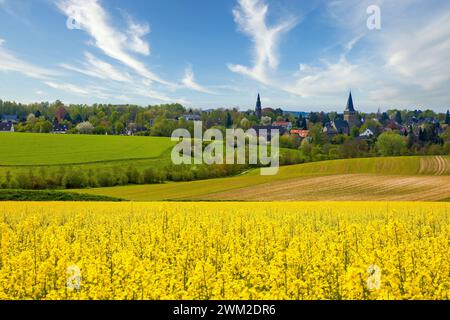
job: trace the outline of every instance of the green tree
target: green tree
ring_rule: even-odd
[[[158,136],[169,137],[171,136],[173,131],[177,128],[177,122],[172,120],[169,120],[163,117],[158,117],[158,118],[153,126],[150,131],[152,136]]]
[[[389,156],[402,155],[406,153],[406,149],[407,143],[406,138],[396,133],[390,132],[385,132],[379,136],[376,143],[376,147],[380,155],[385,156]]]
[[[46,120],[39,120],[36,124],[36,125],[39,129],[38,130],[39,133],[48,133],[52,132],[53,128],[53,127],[52,123]]]
[[[360,132],[359,128],[355,126],[354,126],[351,128],[350,135],[352,138],[357,138],[359,136],[359,132]]]
[[[316,145],[320,146],[326,143],[327,139],[327,138],[324,132],[323,131],[323,127],[321,123],[317,123],[311,127],[309,135],[313,144]]]
[[[226,128],[231,128],[233,124],[233,120],[231,115],[229,111],[226,114]]]
[[[395,122],[399,123],[397,124],[402,124],[403,121],[402,120],[401,112],[399,111],[397,111],[394,118]]]
[[[100,135],[105,135],[107,132],[106,128],[103,126],[96,126],[93,131],[93,134]]]
[[[114,127],[115,131],[115,134],[122,134],[124,130],[124,126],[123,123],[119,122],[116,122]]]

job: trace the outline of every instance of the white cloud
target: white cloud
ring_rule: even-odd
[[[441,107],[448,104],[450,97],[450,34],[450,3],[435,1],[426,4],[419,0],[386,1],[380,0],[336,0],[328,2],[329,15],[335,18],[337,29],[340,33],[345,34],[365,33],[365,52],[352,59],[357,59],[358,70],[365,73],[365,78],[351,86],[361,90],[372,104],[386,104],[393,105],[398,104],[405,107],[421,103],[430,107]],[[371,4],[378,4],[381,9],[382,26],[380,31],[367,31],[365,9]],[[318,81],[317,87],[324,85]]]
[[[62,67],[69,70],[78,72],[89,76],[98,78],[103,79],[110,79],[115,81],[124,82],[131,82],[131,77],[126,73],[120,71],[110,64],[103,61],[97,58],[86,51],[85,55],[86,63],[84,63],[83,67],[79,67],[68,64],[61,64],[61,68]]]
[[[146,56],[150,55],[150,47],[148,43],[141,38],[146,35],[150,32],[150,28],[149,28],[148,24],[139,24],[133,21],[130,16],[128,19],[128,27],[127,34],[129,35],[130,39],[129,45],[130,49],[136,52]]]
[[[366,66],[362,66],[348,61],[347,56],[362,37],[362,34],[352,39],[343,46],[344,50],[337,62],[331,62],[325,59],[321,59],[321,66],[317,67],[306,64],[300,64],[298,72],[295,73],[295,78],[294,85],[285,85],[281,88],[286,91],[303,97],[324,96],[331,96],[345,92],[352,88],[358,88],[370,82],[373,76],[369,70],[372,70]]]
[[[100,4],[98,0],[58,0],[57,4],[60,10],[68,17],[74,17],[80,25],[82,30],[86,31],[94,39],[94,45],[101,49],[105,54],[114,59],[119,61],[147,79],[156,82],[167,85],[171,85],[169,82],[165,81],[148,69],[145,64],[130,55],[127,51],[139,52],[145,54],[150,52],[147,44],[142,40],[142,36],[148,31],[143,27],[136,24],[131,26],[126,34],[118,30],[111,24],[107,13]]]
[[[39,79],[47,79],[51,76],[58,75],[55,71],[40,67],[33,64],[25,61],[15,55],[7,50],[2,46],[0,46],[0,71],[11,72],[17,72],[25,75],[28,77]]]
[[[2,46],[6,41],[5,40],[0,38],[0,46]],[[3,0],[0,0],[1,1]]]
[[[71,84],[67,83],[57,83],[50,81],[45,81],[44,83],[50,87],[52,88],[79,95],[88,95],[90,92],[86,89],[84,89],[76,85]]]
[[[134,93],[143,97],[149,98],[164,102],[170,103],[177,102],[182,104],[186,104],[189,102],[182,98],[172,98],[162,93],[151,90],[147,88],[139,87],[137,87],[131,90],[134,92]]]
[[[185,69],[185,74],[183,80],[182,78],[182,82],[186,88],[192,89],[192,90],[204,93],[211,94],[215,94],[214,92],[201,85],[197,83],[196,84],[194,73],[192,69],[192,66],[190,66]]]
[[[296,25],[296,19],[285,17],[282,22],[273,26],[267,26],[268,5],[261,0],[238,0],[238,5],[233,11],[234,19],[241,31],[251,38],[253,45],[253,67],[248,67],[241,65],[229,64],[228,66],[231,71],[237,73],[241,73],[264,83],[269,82],[267,71],[276,69],[279,63],[277,52],[280,39],[282,35],[291,29]]]
[[[307,65],[301,64],[299,68],[298,77],[293,86],[289,85],[284,86],[282,89],[300,96],[306,97],[317,96],[328,96],[345,92],[349,89],[354,88],[358,88],[370,80],[364,69],[357,65],[349,63],[345,57],[342,57],[337,63],[331,63],[327,61],[323,61],[324,66],[320,67],[314,67]]]
[[[387,62],[387,69],[399,74],[405,82],[416,84],[420,86],[427,91],[442,88],[450,89],[450,10],[434,17],[420,28],[412,32],[403,32],[399,34],[392,34],[384,39],[386,51],[385,58]]]
[[[36,90],[35,93],[37,95],[42,96],[46,94],[46,93],[40,90]]]

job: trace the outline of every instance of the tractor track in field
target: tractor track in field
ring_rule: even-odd
[[[433,156],[435,157],[431,157],[421,158],[420,163],[420,168],[418,173],[421,174],[430,174],[439,176],[447,174],[450,170],[450,160],[447,158],[442,157],[444,156]]]

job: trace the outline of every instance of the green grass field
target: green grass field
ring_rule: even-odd
[[[0,133],[0,166],[25,166],[48,165],[75,164],[84,164],[100,162],[106,162],[139,159],[156,159],[172,148],[175,143],[171,142],[169,138],[161,137],[138,137],[116,136],[74,135],[35,134],[21,133]]]
[[[91,189],[78,191],[98,195],[105,195],[137,201],[176,200],[247,200],[246,194],[254,196],[251,189],[258,188],[269,190],[269,194],[259,200],[266,200],[277,195],[270,194],[270,190],[278,183],[289,187],[284,188],[277,185],[280,200],[285,195],[290,194],[298,188],[298,182],[305,181],[297,195],[292,196],[287,200],[302,200],[309,199],[310,195],[306,196],[304,191],[310,191],[317,196],[316,190],[323,185],[331,187],[325,193],[319,194],[318,198],[335,199],[335,195],[346,196],[338,193],[345,189],[349,196],[354,195],[360,195],[361,200],[365,200],[365,194],[378,194],[379,198],[404,195],[407,200],[409,194],[416,193],[419,198],[421,188],[426,188],[425,182],[435,187],[434,192],[423,199],[441,200],[450,197],[450,157],[398,157],[336,160],[281,167],[277,176],[261,176],[258,170],[253,170],[239,176],[227,178],[178,183],[170,183],[159,185],[146,185]],[[408,177],[415,178],[408,181]],[[426,194],[424,189],[422,194]]]
[[[143,170],[150,167],[164,167],[170,163],[171,150],[174,144],[168,137],[144,137],[110,136],[69,135],[34,134],[22,133],[0,133],[0,176],[4,177],[8,172],[14,176],[23,173],[27,173],[30,169],[37,172],[43,168],[48,174],[59,170],[60,166],[69,166],[75,169],[80,169],[86,172],[90,170],[107,170],[118,167],[127,168],[131,163],[137,170]]]
[[[140,137],[118,136],[70,135],[36,134],[18,133],[0,133],[0,151],[2,155],[0,159],[0,183],[7,176],[17,177],[21,175],[29,176],[31,171],[37,175],[53,177],[64,167],[84,172],[109,172],[127,168],[131,165],[140,172],[144,172],[147,168],[154,168],[163,171],[171,164],[171,155],[172,147],[176,144],[167,137]],[[298,158],[300,154],[299,150],[281,149],[281,160],[287,158],[291,159]]]

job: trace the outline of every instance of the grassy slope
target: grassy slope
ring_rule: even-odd
[[[106,169],[120,166],[125,168],[132,163],[137,169],[144,169],[150,167],[165,167],[170,161],[170,155],[173,144],[169,138],[149,137],[96,136],[76,135],[55,135],[19,133],[13,134],[0,132],[0,176],[4,176],[9,171],[13,176],[23,172],[27,172],[31,169],[35,171],[43,168],[48,173],[59,170],[60,165],[66,165],[88,171],[90,169]]]
[[[107,195],[137,201],[202,199],[227,200],[232,199],[228,196],[221,197],[212,197],[212,195],[244,188],[267,184],[264,188],[269,189],[271,183],[284,182],[288,183],[293,179],[338,175],[359,174],[366,174],[365,181],[372,176],[378,180],[380,175],[429,177],[437,174],[441,176],[450,175],[450,157],[403,157],[394,157],[392,158],[381,158],[353,159],[319,162],[283,167],[276,176],[259,176],[259,170],[254,170],[244,175],[228,178],[180,183],[171,183],[160,185],[154,185],[132,186],[83,190],[78,191],[99,195]],[[332,186],[332,190],[338,189],[346,177],[342,177]],[[378,191],[370,186],[370,180],[366,192]],[[409,191],[392,189],[391,192],[407,192]],[[442,170],[442,161],[445,165]],[[354,193],[359,191],[349,190]],[[328,183],[325,179],[323,183]]]
[[[102,136],[86,135],[63,135],[41,134],[13,133],[0,133],[0,166],[22,166],[45,165],[75,164],[101,162],[106,161],[156,158],[174,145],[169,138],[149,137]]]
[[[104,169],[129,166],[131,164],[140,170],[152,167],[164,167],[171,163],[171,151],[174,144],[168,137],[135,137],[113,136],[64,135],[15,133],[0,133],[0,176],[4,176],[8,171],[13,175],[23,172],[27,172],[31,169],[36,170],[42,168],[48,173],[59,169],[62,164],[88,171],[90,169]],[[281,152],[295,154],[298,150],[282,149]]]

